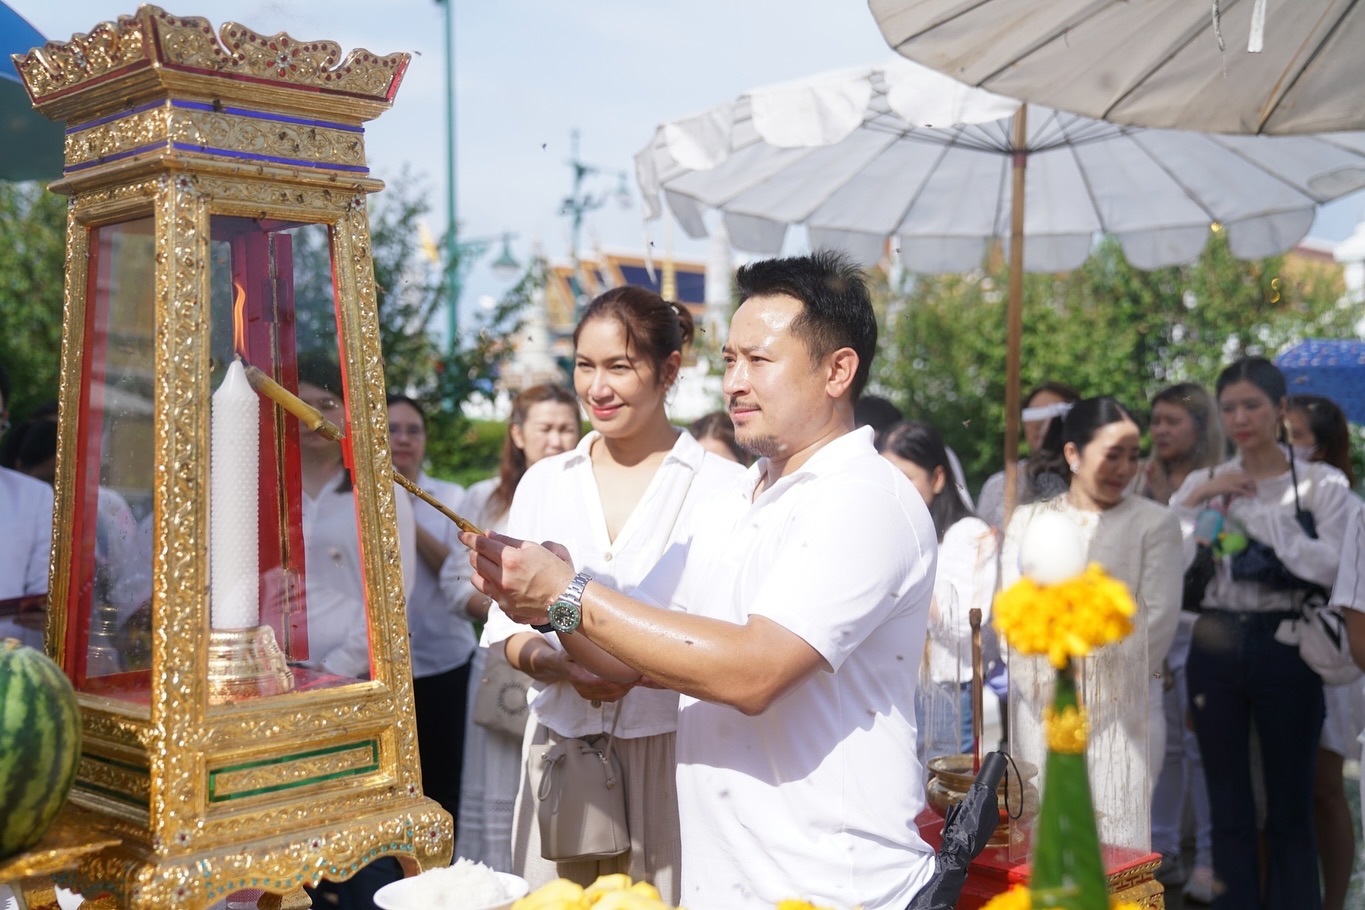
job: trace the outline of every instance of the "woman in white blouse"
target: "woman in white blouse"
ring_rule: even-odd
[[[1102,840],[1109,846],[1146,848],[1150,841],[1150,795],[1164,749],[1164,717],[1162,707],[1162,664],[1174,636],[1180,608],[1182,573],[1181,535],[1177,518],[1166,508],[1129,492],[1140,463],[1140,430],[1130,413],[1111,397],[1081,399],[1051,429],[1043,447],[1060,455],[1050,469],[1068,480],[1068,491],[1052,499],[1020,506],[1011,517],[1003,548],[1002,581],[1007,587],[1020,577],[1019,550],[1034,518],[1046,512],[1062,516],[1076,528],[1088,558],[1129,588],[1139,608],[1132,635],[1084,660],[1080,683],[1094,723],[1088,756]],[[1011,656],[1012,690],[1042,696],[1049,690],[1052,673],[1045,660]],[[1010,710],[1015,729],[1010,740],[1031,740],[1027,754],[1043,756],[1039,709]],[[1146,693],[1145,704],[1131,705],[1135,690]]]
[[[476,651],[471,666],[471,678],[464,738],[463,767],[456,832],[456,854],[504,872],[512,872],[511,839],[514,803],[521,775],[521,738],[497,729],[487,729],[472,722],[473,704],[489,661],[501,658],[501,645],[496,647],[497,656],[491,657],[486,638]],[[471,485],[465,494],[461,513],[481,529],[505,532],[512,498],[526,471],[540,460],[570,450],[580,437],[580,418],[574,393],[558,385],[542,384],[525,389],[513,399],[498,475]],[[462,552],[444,562],[440,584],[452,602],[462,605],[471,618],[486,622],[491,599],[475,590],[469,579],[471,569],[467,558]]]
[[[922,667],[916,708],[921,760],[939,755],[972,752],[972,675],[970,609],[980,609],[982,628],[989,634],[990,608],[996,586],[998,546],[995,533],[985,522],[973,515],[953,483],[950,463],[943,440],[934,425],[921,421],[902,421],[887,429],[878,439],[878,450],[913,483],[928,507],[939,541],[937,569],[926,644],[926,666]]]
[[[1322,905],[1311,807],[1314,772],[1324,715],[1322,680],[1301,660],[1297,648],[1275,639],[1281,621],[1295,618],[1302,603],[1314,595],[1307,589],[1285,589],[1233,576],[1233,556],[1219,557],[1194,629],[1187,669],[1191,712],[1206,767],[1213,828],[1214,906],[1220,910],[1257,906],[1269,910],[1316,910]],[[1343,473],[1326,464],[1292,461],[1281,446],[1287,401],[1285,378],[1269,360],[1255,356],[1237,361],[1221,373],[1215,386],[1224,433],[1237,445],[1236,457],[1212,470],[1191,475],[1171,499],[1185,534],[1187,560],[1194,559],[1198,513],[1210,507],[1226,513],[1224,547],[1241,536],[1268,545],[1288,570],[1305,582],[1329,588],[1336,579],[1346,525],[1357,509]],[[1249,744],[1255,735],[1264,772],[1266,868],[1262,869]],[[1313,514],[1316,536],[1310,536],[1296,518],[1296,505]]]
[[[654,566],[695,503],[733,484],[744,469],[705,451],[692,437],[669,424],[664,398],[678,375],[683,347],[691,341],[694,326],[686,310],[641,287],[612,288],[591,303],[575,331],[574,387],[594,427],[573,451],[543,460],[526,472],[512,503],[506,532],[521,539],[555,541],[566,547],[576,567],[614,588],[628,591]],[[504,641],[509,662],[536,678],[522,760],[539,756],[548,742],[607,733],[615,725],[615,752],[622,765],[631,842],[628,854],[597,862],[551,863],[541,858],[534,792],[540,769],[531,761],[524,770],[517,799],[513,837],[513,867],[535,886],[559,876],[589,885],[599,874],[619,872],[654,883],[667,903],[678,903],[680,850],[675,779],[674,738],[677,719],[677,693],[604,681],[567,656],[554,633],[542,634],[512,623],[494,606],[489,614],[489,642]]]

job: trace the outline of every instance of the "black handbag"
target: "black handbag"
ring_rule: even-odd
[[[1275,590],[1321,592],[1325,597],[1326,589],[1315,583],[1300,578],[1287,568],[1269,545],[1251,538],[1245,548],[1231,558],[1231,572],[1233,580],[1254,582]],[[1295,462],[1291,455],[1290,463],[1295,502],[1295,518],[1309,538],[1317,539],[1316,523],[1312,512],[1302,508],[1299,500]]]
[[[1216,571],[1215,560],[1211,545],[1201,544],[1197,547],[1193,563],[1185,570],[1182,593],[1182,610],[1193,612],[1200,612],[1206,590]]]

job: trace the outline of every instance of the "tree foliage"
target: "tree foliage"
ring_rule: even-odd
[[[1189,266],[1142,271],[1129,266],[1115,241],[1104,240],[1081,268],[1067,274],[1025,275],[1022,300],[1021,383],[1024,390],[1048,379],[1068,382],[1086,395],[1109,394],[1142,413],[1154,393],[1174,382],[1189,380],[1211,385],[1222,365],[1245,353],[1272,356],[1282,347],[1304,337],[1349,335],[1357,314],[1337,305],[1343,289],[1338,271],[1296,264],[1291,256],[1244,262],[1232,257],[1224,236],[1214,234],[1200,259]],[[881,288],[882,304],[891,316],[882,358],[874,365],[876,385],[912,416],[936,423],[975,483],[999,468],[1003,450],[1007,270],[1003,262],[970,275],[907,276],[898,287]]]
[[[511,353],[505,342],[520,328],[520,314],[529,299],[531,287],[544,276],[533,266],[507,295],[463,333],[462,343],[453,354],[429,328],[448,304],[446,269],[423,248],[419,224],[429,209],[425,188],[406,170],[370,203],[371,247],[381,344],[385,357],[385,379],[389,394],[405,394],[422,403],[428,419],[427,452],[433,472],[443,477],[461,477],[490,464],[489,446],[465,417],[461,407],[474,398],[492,396],[499,367]],[[335,321],[326,237],[303,231],[295,238],[296,280],[295,297],[301,335],[326,338],[335,336]],[[463,245],[455,268],[463,273],[479,249]]]
[[[67,206],[65,198],[46,192],[40,185],[29,183],[14,184],[0,181],[0,325],[0,363],[9,373],[12,389],[7,406],[13,419],[23,419],[36,406],[57,397],[60,366]]]

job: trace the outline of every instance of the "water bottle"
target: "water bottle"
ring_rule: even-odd
[[[1198,544],[1210,545],[1216,541],[1224,523],[1224,514],[1214,507],[1207,507],[1197,515],[1193,536]]]

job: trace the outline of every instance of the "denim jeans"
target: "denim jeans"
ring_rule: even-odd
[[[931,758],[943,755],[972,753],[973,747],[973,734],[971,684],[935,683],[933,693],[926,693],[923,687],[917,688],[915,706],[919,758],[923,763]],[[982,750],[990,752],[990,746]]]
[[[1297,648],[1279,643],[1273,637],[1280,621],[1295,614],[1205,610],[1196,622],[1187,668],[1190,703],[1206,774],[1213,830],[1214,910],[1320,910],[1321,900],[1312,812],[1312,792],[1317,750],[1325,712],[1321,679],[1300,659]],[[1258,735],[1266,790],[1265,836],[1268,860],[1263,899],[1249,746],[1253,720]]]

